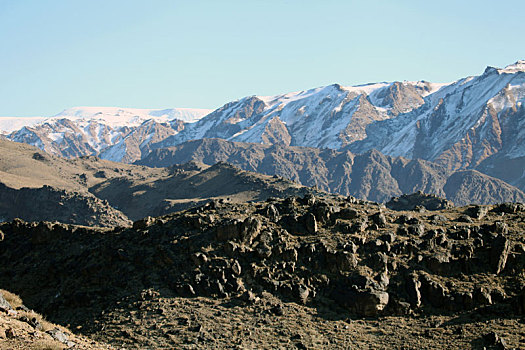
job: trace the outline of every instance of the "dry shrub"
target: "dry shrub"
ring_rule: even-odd
[[[38,350],[61,350],[66,348],[67,347],[60,343],[53,340],[49,340],[45,339],[46,340],[39,340],[35,341],[31,346],[31,349]]]

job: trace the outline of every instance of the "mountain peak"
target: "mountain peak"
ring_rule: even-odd
[[[518,60],[518,61],[512,64],[507,66],[503,69],[499,69],[498,72],[501,73],[509,73],[509,74],[521,72],[525,72],[525,60]]]

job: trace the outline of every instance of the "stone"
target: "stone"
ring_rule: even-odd
[[[368,291],[358,292],[356,298],[356,313],[363,316],[375,316],[385,309],[389,300],[389,296],[388,292],[371,290],[372,291]]]
[[[17,337],[17,335],[14,329],[11,328],[7,328],[5,331],[5,337],[8,339],[12,339]]]
[[[447,290],[442,284],[431,279],[425,274],[422,278],[421,290],[423,298],[427,301],[433,306],[437,308],[443,307],[446,303],[447,299]]]
[[[208,258],[204,253],[198,252],[193,254],[192,253],[191,258],[192,260],[197,267],[199,267],[207,263],[208,262]]]
[[[246,290],[242,295],[241,299],[245,301],[245,302],[252,303],[256,302],[258,299],[254,293],[250,290]]]
[[[500,235],[495,238],[492,243],[491,254],[491,259],[492,272],[496,274],[500,274],[505,267],[508,257],[510,250],[510,244],[509,240],[505,237]]]
[[[295,293],[302,304],[306,304],[309,296],[310,294],[310,289],[307,287],[303,285],[296,286]]]
[[[150,217],[151,216],[146,216],[146,217],[133,223],[133,229],[138,229],[143,230],[147,228],[154,223],[154,218]]]
[[[313,234],[317,233],[318,229],[316,217],[311,213],[307,213],[304,218],[304,224],[306,229],[308,233]]]
[[[525,316],[525,287],[524,287],[521,292],[519,296],[518,297],[518,302],[519,310],[523,316],[524,314]]]
[[[0,291],[0,310],[2,310],[5,312],[6,312],[13,309],[9,302],[5,299],[2,293]]]
[[[234,219],[229,221],[217,227],[216,232],[216,238],[220,241],[235,240],[239,239],[240,234],[241,230],[241,221]]]
[[[390,201],[386,203],[386,207],[390,209],[398,211],[409,210],[415,210],[421,208],[432,211],[436,210],[440,210],[449,208],[453,206],[450,202],[446,200],[430,194],[425,194],[420,191],[412,194],[406,194],[399,197],[393,197]]]
[[[273,222],[277,222],[279,218],[279,212],[275,205],[271,204],[267,206],[265,211],[265,215],[269,220]]]
[[[359,212],[357,210],[350,208],[344,208],[340,210],[337,215],[340,219],[347,220],[351,220],[355,219],[359,216]]]
[[[496,346],[497,348],[502,350],[507,348],[507,346],[506,341],[502,338],[495,332],[492,331],[483,337],[486,342],[490,345]]]
[[[62,343],[67,343],[68,341],[68,336],[58,328],[54,328],[54,329],[46,331],[46,333],[50,335],[53,339]]]
[[[260,219],[251,217],[246,219],[245,219],[241,225],[240,232],[240,239],[249,245],[251,245],[257,236],[261,233],[262,223]]]
[[[232,269],[231,267],[233,273],[237,276],[241,275],[242,269],[240,263],[236,260],[235,259],[232,265]]]
[[[420,290],[421,286],[421,282],[418,280],[416,276],[411,276],[407,281],[406,286],[407,292],[411,306],[415,308],[419,308],[422,304],[421,299],[421,294]]]
[[[445,253],[437,253],[425,258],[425,265],[432,273],[442,275],[449,273],[451,268],[450,261],[450,254],[448,251]]]
[[[386,227],[387,221],[385,216],[381,211],[370,216],[370,220],[380,228],[382,228]]]
[[[43,330],[43,327],[41,323],[34,317],[30,319],[28,323],[35,329],[41,331]]]
[[[465,214],[472,218],[479,220],[480,220],[486,216],[488,212],[488,208],[486,206],[482,206],[476,205],[477,206],[470,207],[465,210]]]
[[[379,238],[383,241],[390,244],[394,243],[394,242],[396,238],[395,234],[393,232],[389,232],[389,233],[383,235]]]
[[[480,305],[491,305],[492,303],[492,297],[489,290],[487,288],[483,287],[478,287],[474,292],[474,300]]]

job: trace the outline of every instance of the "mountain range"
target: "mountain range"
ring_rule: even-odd
[[[269,145],[316,148],[327,154],[332,150],[339,154],[365,155],[374,150],[390,159],[401,157],[438,167],[440,172],[462,178],[479,179],[482,174],[504,181],[503,186],[516,194],[514,187],[525,191],[525,110],[523,104],[525,97],[525,61],[519,61],[504,68],[487,67],[481,75],[466,77],[447,84],[424,82],[387,82],[348,87],[336,84],[304,91],[272,96],[250,96],[228,103],[214,111],[189,109],[143,110],[121,108],[91,107],[69,109],[52,118],[44,120],[31,119],[31,124],[5,134],[7,139],[36,146],[52,154],[69,158],[93,154],[108,160],[157,166],[167,163],[153,161],[162,151],[194,140],[214,138],[230,141]],[[292,174],[296,164],[285,170],[279,165],[275,164],[261,171],[268,174],[289,175],[307,185],[317,184],[323,189],[354,194],[348,185],[328,185],[326,180],[311,181]],[[347,159],[338,159],[337,164],[349,168],[352,163]],[[332,167],[323,167],[330,177],[338,178]],[[522,193],[503,197],[508,200],[520,200]],[[388,195],[404,191],[397,185],[391,184],[394,188]],[[492,199],[478,193],[479,201],[484,203]],[[7,130],[8,121],[0,119],[0,126]],[[437,194],[443,195],[443,186],[432,190]],[[253,170],[257,167],[237,164],[246,170]],[[321,180],[324,176],[322,172],[312,176]]]

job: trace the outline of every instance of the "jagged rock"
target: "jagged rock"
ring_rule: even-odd
[[[498,221],[494,223],[491,228],[492,232],[496,233],[497,234],[503,234],[503,235],[508,233],[508,226],[507,224],[503,222]]]
[[[5,337],[8,339],[13,339],[17,337],[17,333],[14,329],[10,327],[5,330]]]
[[[258,297],[250,290],[246,290],[242,295],[241,297],[245,302],[252,303],[256,302],[258,299]]]
[[[388,308],[392,314],[397,315],[409,315],[411,311],[411,307],[410,303],[403,301],[402,301],[395,299],[391,299],[388,305]]]
[[[208,258],[204,253],[198,252],[193,254],[192,254],[191,258],[195,265],[199,267],[200,266],[207,263],[208,262]]]
[[[317,221],[315,216],[311,213],[307,213],[304,218],[304,222],[306,229],[308,233],[313,234],[317,233],[318,229]]]
[[[379,213],[376,213],[371,216],[370,215],[370,220],[379,227],[382,228],[386,227],[387,221],[385,215],[381,212],[377,212]]]
[[[369,290],[371,291],[359,291],[356,293],[355,310],[357,314],[364,316],[375,316],[385,309],[388,303],[389,299],[389,293],[382,291]]]
[[[255,250],[257,254],[260,258],[270,258],[270,257],[272,254],[272,249],[266,243],[262,242],[261,242],[256,246]]]
[[[426,267],[433,273],[441,275],[449,273],[451,268],[450,261],[450,255],[448,251],[445,253],[438,253],[431,256],[426,257],[425,262]]]
[[[383,235],[379,238],[383,241],[390,244],[394,243],[394,242],[396,238],[395,234],[393,232],[389,232],[389,233]]]
[[[492,243],[491,254],[491,262],[493,273],[498,274],[502,272],[505,267],[508,257],[510,250],[510,244],[509,240],[505,237],[500,235],[495,238]]]
[[[368,227],[368,223],[366,218],[361,218],[351,226],[351,233],[360,233],[365,231]]]
[[[520,310],[521,313],[525,315],[525,287],[524,287],[521,292],[518,296],[518,306]]]
[[[386,203],[386,207],[390,209],[399,211],[408,210],[415,210],[419,207],[423,207],[427,210],[439,210],[446,209],[452,207],[452,204],[446,200],[433,195],[423,193],[419,191],[413,194],[403,195],[399,197],[393,197],[390,201]]]
[[[480,305],[491,305],[492,303],[492,298],[490,292],[490,291],[483,287],[478,287],[474,292],[474,300]]]
[[[302,304],[306,304],[309,296],[310,294],[310,290],[308,287],[301,285],[300,285],[296,287],[296,292],[295,292],[299,300]]]
[[[323,202],[319,203],[313,207],[313,213],[315,216],[316,220],[322,223],[325,223],[329,221],[331,216],[334,211],[333,207]]]
[[[43,326],[34,316],[30,321],[29,323],[34,329],[42,331],[43,330]]]
[[[412,235],[421,236],[425,233],[425,226],[422,224],[414,224],[407,227],[408,234]]]
[[[276,206],[272,204],[270,204],[266,207],[265,212],[265,214],[264,215],[270,219],[270,221],[274,222],[278,221],[279,217],[279,212]]]
[[[338,212],[337,217],[342,219],[345,220],[352,220],[357,218],[358,216],[359,218],[359,213],[357,210],[350,208],[343,208]]]
[[[241,232],[241,223],[238,219],[234,219],[228,221],[217,227],[216,232],[216,236],[219,241],[235,240],[239,239]]]
[[[240,234],[240,239],[249,245],[251,245],[254,239],[259,235],[261,231],[262,223],[260,219],[256,218],[246,218],[242,224]]]
[[[433,306],[437,308],[443,307],[447,300],[447,289],[443,285],[438,282],[431,280],[427,275],[423,275],[421,280],[422,284],[421,285],[422,297],[427,301]]]
[[[358,262],[356,254],[344,251],[335,252],[337,251],[331,251],[326,254],[327,263],[330,268],[332,272],[347,272],[352,270],[357,267]]]
[[[488,207],[484,206],[482,206],[476,205],[478,206],[473,206],[466,209],[465,214],[475,219],[481,220],[483,218],[487,215],[488,211]]]
[[[154,223],[154,218],[148,216],[144,218],[133,223],[133,228],[136,229],[145,229],[147,228]]]
[[[233,264],[232,265],[232,270],[234,274],[234,275],[238,276],[241,275],[242,270],[241,266],[237,260],[234,260]]]
[[[58,328],[54,328],[54,329],[46,331],[47,335],[48,334],[54,339],[64,344],[68,342],[68,336]]]
[[[490,345],[496,346],[498,350],[499,349],[503,350],[507,349],[507,345],[505,340],[499,336],[496,332],[490,332],[483,337],[486,342]]]
[[[519,203],[501,203],[493,208],[492,211],[496,213],[501,213],[514,214],[518,212],[521,212],[525,210],[525,206],[523,204]]]
[[[417,308],[421,306],[421,294],[420,290],[421,286],[421,282],[418,280],[416,276],[410,276],[412,277],[408,278],[406,286],[407,292],[411,306]]]

